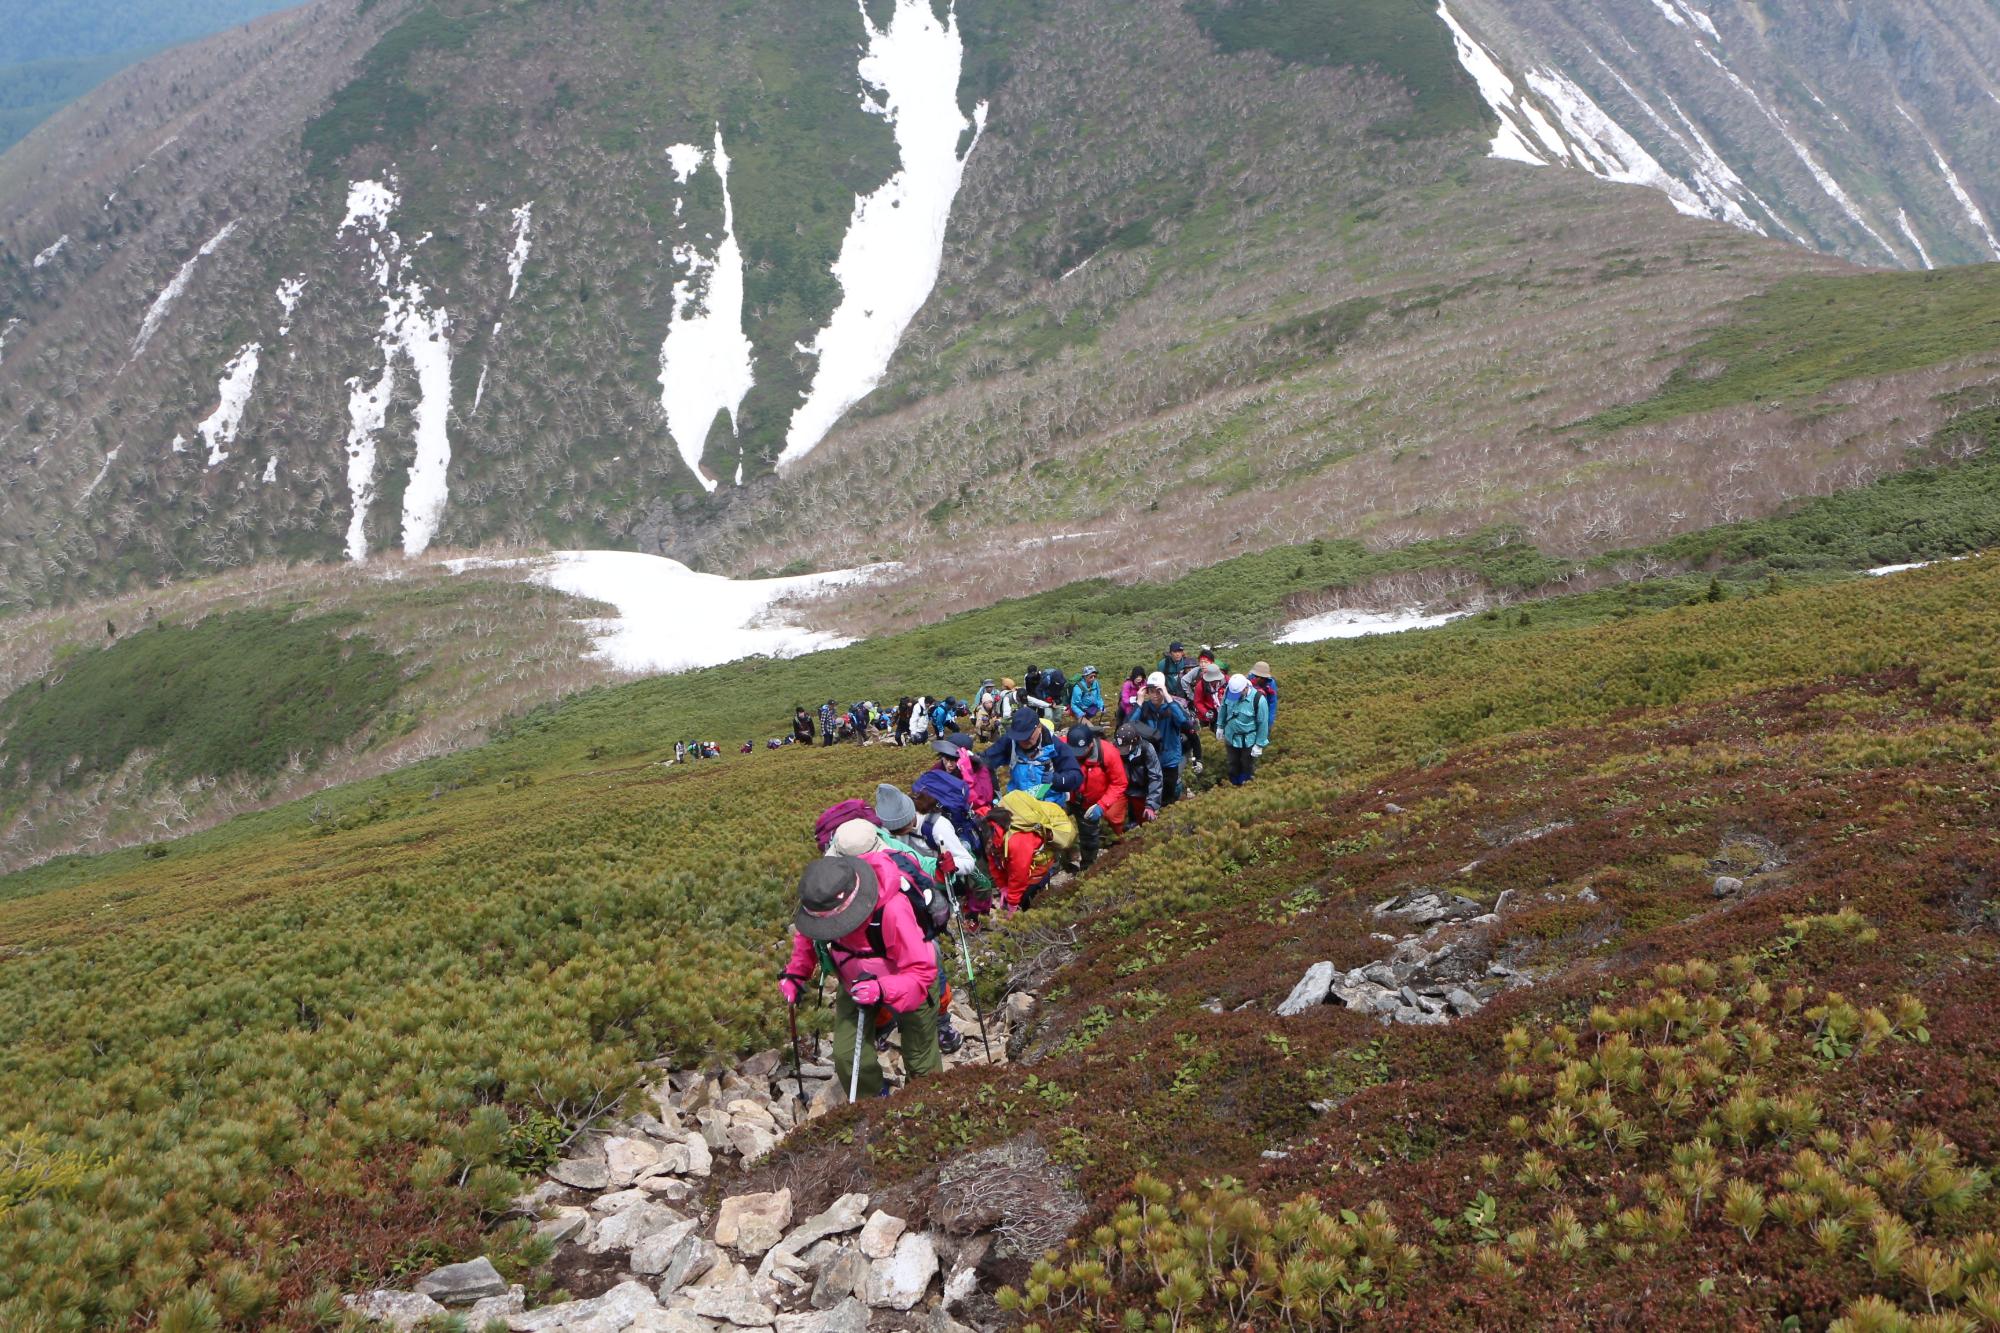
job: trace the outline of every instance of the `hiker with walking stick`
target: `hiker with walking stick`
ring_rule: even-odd
[[[933,997],[940,981],[936,949],[920,925],[904,887],[904,874],[887,852],[879,850],[858,856],[832,854],[809,863],[801,877],[791,956],[778,984],[787,1005],[796,1006],[822,968],[836,978],[834,1064],[853,1098],[887,1095],[872,1036],[890,1025],[899,1030],[905,1071],[913,1078],[942,1072],[942,1058],[938,1043],[938,1009]]]

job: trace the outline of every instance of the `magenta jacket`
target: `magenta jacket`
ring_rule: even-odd
[[[937,952],[924,937],[910,905],[901,889],[903,874],[886,852],[878,851],[862,857],[877,872],[881,903],[878,912],[886,957],[877,954],[866,924],[828,946],[844,990],[865,971],[880,982],[885,1005],[904,1015],[921,1009],[937,982]],[[802,979],[802,984],[810,983],[818,971],[819,957],[812,941],[794,931],[786,975]]]

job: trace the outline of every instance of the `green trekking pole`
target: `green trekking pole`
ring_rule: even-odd
[[[956,930],[963,965],[975,1015],[979,1022],[983,1053],[989,1066],[992,1060],[985,1018],[976,994],[976,975],[970,954],[963,920],[948,876],[944,886]]]

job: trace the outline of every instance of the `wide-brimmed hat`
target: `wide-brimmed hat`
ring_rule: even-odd
[[[1015,714],[1010,724],[1008,736],[1011,741],[1024,742],[1032,738],[1042,727],[1041,715],[1032,709],[1023,709]]]
[[[835,829],[826,849],[826,856],[862,856],[879,849],[881,828],[870,807],[863,806],[869,811],[867,816],[858,816],[845,822]]]
[[[916,812],[912,798],[891,783],[878,784],[873,807],[884,828],[894,830],[905,828],[916,820]]]
[[[856,857],[841,855],[814,860],[804,870],[799,885],[799,907],[792,922],[796,930],[810,940],[829,942],[844,937],[860,927],[871,917],[879,901],[879,884],[873,867]]]
[[[1270,679],[1272,672],[1267,661],[1258,661],[1253,665],[1248,674],[1253,678],[1259,678]]]

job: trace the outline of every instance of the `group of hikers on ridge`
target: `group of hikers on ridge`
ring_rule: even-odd
[[[956,700],[904,699],[879,729],[872,704],[855,705],[886,744],[928,743],[936,762],[905,790],[883,782],[870,800],[846,799],[820,814],[813,833],[821,854],[801,874],[790,955],[777,984],[792,1011],[829,974],[836,980],[834,1058],[850,1097],[887,1095],[878,1052],[888,1049],[888,1028],[899,1031],[905,1072],[912,1078],[939,1072],[965,1039],[951,1024],[945,938],[954,931],[967,983],[974,979],[968,936],[989,914],[1024,911],[1061,869],[1089,869],[1106,843],[1152,820],[1182,795],[1183,771],[1202,772],[1202,737],[1207,733],[1225,748],[1229,781],[1240,786],[1252,780],[1277,714],[1277,683],[1265,661],[1232,676],[1207,647],[1191,660],[1177,641],[1153,672],[1136,667],[1107,711],[1095,667],[1086,667],[1072,687],[1062,672],[1030,668],[1021,687],[1009,679],[984,681],[970,708]],[[831,700],[818,711],[823,745],[836,743]],[[804,708],[796,708],[794,726],[814,721]]]

